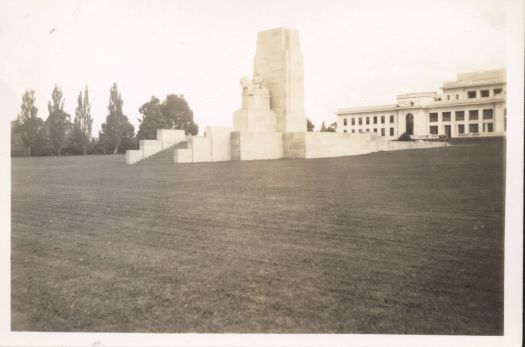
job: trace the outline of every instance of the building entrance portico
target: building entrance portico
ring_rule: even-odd
[[[410,113],[406,115],[406,134],[409,135],[414,135],[414,116]]]
[[[444,128],[446,137],[449,138],[451,138],[451,125],[445,125]]]

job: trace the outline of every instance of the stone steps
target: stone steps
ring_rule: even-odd
[[[175,145],[169,147],[157,153],[136,163],[141,165],[159,165],[174,164],[174,154],[175,150],[180,149],[188,149],[188,141],[182,141]]]

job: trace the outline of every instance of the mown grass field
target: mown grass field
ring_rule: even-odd
[[[496,335],[503,334],[504,142],[488,141],[444,148],[387,152],[343,158],[190,164],[167,166],[125,166],[123,156],[103,156],[12,159],[12,330],[25,331],[309,333],[462,334]]]

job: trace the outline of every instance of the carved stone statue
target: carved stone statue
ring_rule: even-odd
[[[264,78],[257,73],[252,80],[245,76],[241,77],[240,82],[242,89],[242,108],[234,113],[234,129],[237,131],[254,131],[256,132],[265,131],[276,132],[276,116],[275,112],[271,110],[270,99],[270,92],[263,84]]]
[[[241,76],[240,82],[242,89],[242,95],[253,95],[253,86],[252,82],[247,76],[243,76],[242,78]]]
[[[245,76],[241,77],[240,82],[242,89],[242,96],[261,96],[265,99],[270,98],[270,94],[268,89],[262,85],[264,79],[260,75],[256,75],[251,82],[248,77]]]

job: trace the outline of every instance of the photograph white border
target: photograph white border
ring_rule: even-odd
[[[504,314],[504,336],[377,335],[349,334],[324,335],[320,334],[164,334],[108,333],[65,333],[11,332],[10,327],[10,260],[11,242],[10,238],[11,184],[10,130],[9,119],[3,118],[0,130],[0,157],[2,164],[0,168],[0,212],[2,231],[0,235],[0,346],[167,346],[347,346],[351,345],[366,346],[515,346],[521,345],[522,332],[523,226],[523,174],[524,88],[524,5],[522,0],[507,0],[507,104],[508,126],[507,126],[505,223]]]

